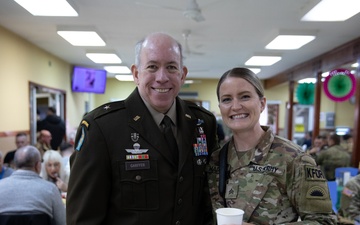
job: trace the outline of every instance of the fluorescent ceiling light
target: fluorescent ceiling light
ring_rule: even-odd
[[[109,63],[113,64],[122,63],[122,61],[116,54],[112,53],[87,53],[86,56],[91,60],[96,63],[105,63],[103,64]]]
[[[133,76],[131,75],[122,75],[119,74],[115,75],[115,78],[120,81],[134,81]]]
[[[269,66],[274,64],[280,60],[281,60],[281,57],[279,56],[254,56],[249,59],[249,60],[245,62],[245,65],[256,66]]]
[[[119,74],[129,74],[131,73],[130,69],[126,66],[105,66],[104,69],[110,73]]]
[[[360,12],[360,1],[358,0],[323,0],[318,3],[318,4],[302,17],[301,21],[344,21],[350,18]]]
[[[320,75],[325,78],[329,75],[330,72],[328,70],[327,72],[324,72]]]
[[[105,46],[106,44],[98,34],[94,31],[57,31],[58,34],[71,44],[75,46]]]
[[[286,50],[299,49],[299,48],[315,39],[315,36],[307,35],[279,35],[264,48],[269,49],[275,49]]]
[[[250,69],[253,73],[257,74],[262,70],[259,68],[247,68]]]
[[[355,63],[350,66],[356,68],[359,66],[359,63]]]
[[[65,0],[13,0],[16,2],[21,6],[24,8],[33,15],[36,16],[61,16],[74,17],[78,16],[78,14],[72,6]]]
[[[316,83],[317,81],[317,79],[315,78],[305,78],[300,80],[299,79],[298,83]]]

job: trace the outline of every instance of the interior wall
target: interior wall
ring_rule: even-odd
[[[23,39],[1,27],[0,28],[0,76],[1,80],[0,85],[0,103],[1,107],[0,114],[0,150],[6,152],[15,148],[14,139],[14,132],[21,131],[29,131],[30,127],[29,96],[29,81],[57,89],[66,91],[66,122],[69,130],[76,129],[88,105],[90,110],[109,101],[123,99],[127,97],[135,87],[134,82],[120,82],[115,79],[108,80],[106,93],[102,95],[79,93],[71,93],[71,77],[72,65],[44,51]],[[336,125],[348,126],[353,127],[354,111],[354,106],[348,102],[336,103],[329,100],[322,91],[321,112],[335,112],[335,121]],[[202,80],[201,83],[197,83],[183,86],[181,92],[191,91],[195,91],[199,93],[198,100],[210,101],[210,110],[219,112],[216,91],[217,80]],[[279,114],[279,129],[283,129],[285,125],[285,105],[288,95],[288,85],[283,85],[264,90],[268,100],[279,101],[281,102]],[[322,122],[320,129],[325,125]]]
[[[0,114],[0,150],[4,153],[15,148],[14,139],[14,135],[19,131],[30,131],[29,92],[29,81],[49,87],[57,89],[63,90],[67,93],[66,114],[66,123],[71,127],[76,127],[84,113],[83,107],[77,107],[83,104],[86,96],[82,93],[78,94],[72,94],[70,87],[71,80],[70,77],[72,66],[68,63],[44,51],[0,26],[0,76],[1,80],[0,85],[0,103],[1,107]]]

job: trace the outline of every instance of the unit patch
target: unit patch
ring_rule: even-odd
[[[84,142],[85,136],[85,130],[83,125],[81,128],[81,135],[77,143],[75,150],[80,151],[82,146]]]
[[[328,199],[329,197],[327,193],[323,187],[317,186],[315,186],[311,188],[307,191],[306,196],[307,199]]]

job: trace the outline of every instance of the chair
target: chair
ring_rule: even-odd
[[[335,177],[337,178],[341,178],[343,177],[343,173],[346,172],[350,172],[350,176],[352,177],[358,175],[359,171],[359,169],[355,167],[340,167],[335,169]]]
[[[355,176],[359,173],[359,169],[354,167],[340,167],[335,169],[335,177],[338,183],[338,185],[343,186],[347,183],[350,178]],[[350,176],[345,176],[345,173],[348,172]]]
[[[12,213],[1,213],[0,216],[0,225],[50,225],[52,224],[52,220],[51,218],[48,214],[44,213],[20,213],[14,212]]]
[[[335,213],[337,214],[338,210],[337,209],[337,204],[338,198],[337,185],[336,181],[327,181],[330,194],[330,198],[332,202],[332,207]]]

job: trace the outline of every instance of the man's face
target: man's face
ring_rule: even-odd
[[[132,66],[133,75],[141,96],[156,110],[163,113],[167,112],[173,103],[175,98],[178,94],[182,84],[183,84],[187,73],[187,69],[181,65],[181,60],[180,49],[174,40],[170,39],[166,36],[160,36],[156,38],[151,38],[144,42],[140,55],[140,63],[139,68],[135,66]]]
[[[28,141],[27,136],[18,136],[15,141],[15,143],[17,147],[18,150],[20,148],[27,145],[28,143]]]
[[[49,146],[52,138],[51,133],[47,132],[46,133],[42,133],[41,138],[41,139],[43,143],[47,143]]]

